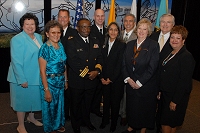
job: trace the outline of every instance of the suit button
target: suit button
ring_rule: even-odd
[[[85,61],[88,62],[88,60]]]
[[[165,72],[166,72],[166,70],[162,70]]]

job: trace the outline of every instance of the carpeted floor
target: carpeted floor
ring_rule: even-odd
[[[200,86],[200,82],[194,80],[193,84],[193,88],[190,99],[187,111],[186,110],[186,115],[184,123],[180,129],[178,129],[177,133],[200,133]],[[0,93],[0,133],[17,133],[16,128],[18,124],[17,121],[16,114],[12,109],[10,106],[10,100],[9,93]],[[109,133],[109,129],[110,125],[109,125],[104,129],[99,129],[100,124],[101,122],[101,118],[100,118],[95,115],[91,114],[91,120],[93,124],[97,129],[97,131],[90,131],[85,127],[81,127],[81,132],[84,133]],[[43,128],[41,127],[37,127],[31,123],[25,122],[26,130],[27,128],[28,133],[43,133]],[[65,133],[73,133],[71,125],[71,123],[67,121],[65,126],[66,130]],[[119,122],[117,128],[115,132],[117,133],[121,133],[123,131],[128,127],[126,126],[124,127],[119,125]],[[35,116],[39,120],[41,120],[41,112],[37,112]],[[155,131],[153,130],[148,130],[147,133],[155,133]]]

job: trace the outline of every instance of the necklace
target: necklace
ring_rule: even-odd
[[[165,59],[162,63],[162,66],[166,65],[176,54],[177,53],[172,54],[172,51]]]

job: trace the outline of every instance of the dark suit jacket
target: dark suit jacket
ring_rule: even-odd
[[[137,36],[134,32],[134,30],[126,42],[128,43],[130,41],[137,39]],[[124,29],[121,33],[121,40],[123,40],[123,38],[125,30]]]
[[[90,80],[87,75],[83,78],[80,75],[79,77],[80,74],[84,69],[87,66],[90,72],[91,71],[96,70],[95,67],[98,64],[102,65],[102,57],[100,49],[96,39],[89,37],[89,45],[85,43],[83,39],[78,35],[68,39],[67,43],[66,48],[67,59],[69,67],[68,79],[69,87],[73,88],[82,89],[91,89],[96,87],[96,83],[98,82],[97,78]]]
[[[92,25],[90,32],[90,37],[96,38],[99,42],[101,49],[104,43],[105,37],[106,29],[107,28],[103,27],[103,34],[100,33],[96,25],[94,25],[96,24]]]
[[[123,64],[123,73],[124,79],[128,77],[129,77],[135,81],[139,80],[139,81],[143,86],[137,91],[140,93],[146,93],[144,94],[153,93],[151,92],[157,93],[157,88],[155,88],[156,84],[156,80],[153,78],[155,73],[156,72],[159,60],[159,44],[155,41],[147,37],[141,45],[141,49],[137,58],[136,59],[136,65],[134,66],[135,70],[133,72],[133,60],[134,54],[133,49],[135,44],[136,46],[137,40],[134,40],[127,43],[125,53],[124,51]],[[131,94],[134,89],[126,89],[129,94]],[[128,92],[129,90],[131,91],[129,92]]]
[[[173,102],[177,104],[180,103],[180,102],[183,97],[185,93],[190,93],[192,88],[192,76],[195,65],[195,61],[194,61],[193,57],[189,51],[188,52],[185,46],[183,46],[179,51],[166,65],[162,66],[162,62],[160,62],[159,72],[160,86],[161,91],[167,92],[171,92],[169,93],[173,94],[172,99]],[[168,56],[167,54],[165,58]]]
[[[169,42],[170,39],[168,39],[160,53],[160,60],[164,58],[165,55],[169,54],[172,50],[172,48]],[[157,31],[159,32],[155,32],[151,34],[150,38],[158,42],[159,36],[161,31]]]
[[[107,42],[106,46],[102,48],[103,64],[103,69],[101,74],[100,77],[105,79],[109,78],[113,83],[117,82],[119,80],[123,81],[122,74],[122,63],[123,55],[125,47],[125,43],[123,43],[116,39],[109,53],[109,55],[107,54],[108,52],[108,44]]]
[[[61,41],[65,49],[66,49],[67,42],[69,37],[72,36],[76,36],[77,35],[77,31],[74,29],[70,27],[68,27],[64,37],[61,38]]]

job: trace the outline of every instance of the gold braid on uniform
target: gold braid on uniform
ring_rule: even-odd
[[[96,64],[95,67],[96,68],[100,70],[101,72],[102,70],[102,66],[100,64]]]
[[[84,76],[85,78],[85,76],[89,71],[88,66],[87,65],[81,72],[79,75],[80,76],[83,78]]]

